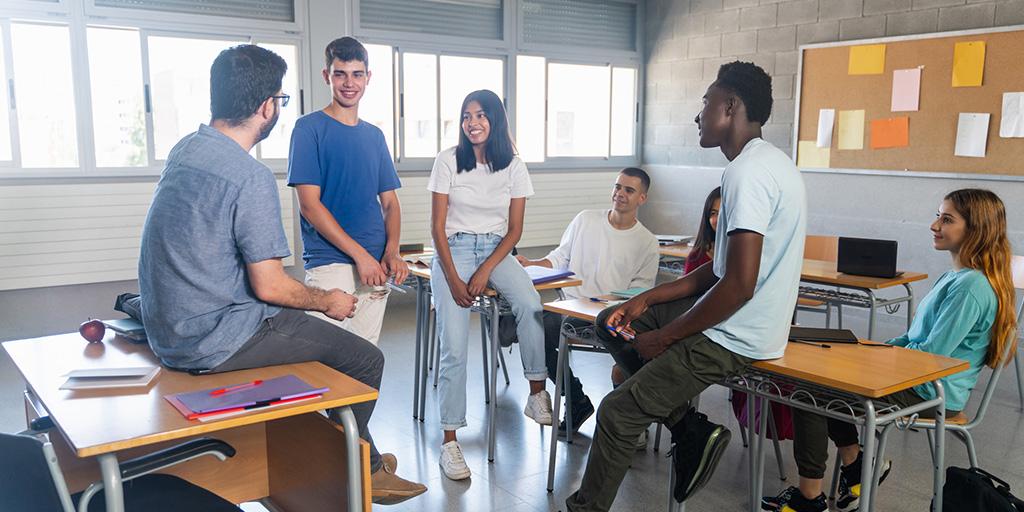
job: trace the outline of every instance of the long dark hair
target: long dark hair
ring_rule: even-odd
[[[510,135],[506,112],[502,101],[494,92],[485,89],[472,92],[465,97],[459,113],[460,124],[458,144],[456,148],[457,172],[468,172],[476,168],[477,163],[472,144],[465,133],[461,128],[461,120],[470,102],[478,102],[489,122],[490,130],[488,138],[485,144],[485,154],[490,166],[491,172],[497,172],[508,167],[516,154],[516,149]]]
[[[717,187],[709,193],[704,204],[703,211],[698,230],[692,249],[687,258],[695,260],[705,254],[712,249],[716,236],[716,231],[711,227],[710,220],[711,211],[716,200],[721,200],[721,187]]]

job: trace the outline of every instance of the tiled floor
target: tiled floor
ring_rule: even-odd
[[[512,381],[507,387],[499,377],[497,453],[494,464],[486,463],[486,407],[483,400],[482,371],[479,349],[470,350],[468,402],[469,427],[458,431],[473,477],[465,482],[447,481],[437,464],[441,434],[437,424],[436,390],[428,385],[425,423],[412,419],[414,309],[410,297],[400,297],[391,303],[380,344],[387,357],[384,380],[371,428],[380,449],[398,454],[400,475],[427,483],[428,494],[396,506],[378,508],[395,511],[481,511],[528,512],[564,510],[564,498],[576,489],[581,478],[595,422],[589,419],[572,445],[560,444],[554,493],[545,492],[549,433],[521,415],[528,389],[522,374],[517,351],[506,355]],[[975,432],[982,466],[1005,479],[1021,496],[1024,492],[1024,415],[1018,409],[1015,377],[1010,370],[1000,382],[984,425]],[[747,476],[746,459],[723,388],[712,388],[702,396],[702,408],[714,420],[733,429],[733,440],[709,485],[688,502],[688,511],[736,511],[746,509]],[[878,508],[883,511],[927,511],[931,490],[930,462],[924,433],[894,433],[887,455],[895,460],[894,473],[879,491]],[[621,487],[614,509],[624,511],[664,510],[667,505],[667,464],[664,445],[660,454],[649,450],[635,454],[633,465]],[[0,357],[0,427],[5,431],[21,430],[24,421],[19,394],[23,385],[5,354]],[[611,359],[601,354],[574,354],[573,367],[596,404],[610,389],[608,374]],[[772,453],[767,454],[765,491],[774,492],[796,479],[789,441],[782,445],[788,482],[780,482]],[[949,437],[947,464],[966,466],[966,454],[961,444]],[[820,315],[804,315],[808,325],[820,321]],[[477,322],[473,321],[472,340],[478,340]]]

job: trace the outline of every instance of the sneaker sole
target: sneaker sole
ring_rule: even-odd
[[[421,489],[423,490],[400,492],[402,493],[390,493],[385,495],[372,497],[372,503],[383,505],[394,505],[425,493],[427,489]]]
[[[524,415],[537,423],[541,425],[547,426],[551,426],[553,422],[550,416],[545,420],[540,419],[531,414],[529,410],[524,410]]]
[[[452,480],[458,481],[468,479],[471,475],[471,471],[468,469],[463,473],[450,474],[445,470],[443,466],[441,466],[442,472],[446,477]]]
[[[857,494],[854,500],[842,506],[839,502],[842,497],[836,499],[836,508],[838,512],[855,512],[859,511],[860,487],[858,484]],[[892,460],[887,461],[879,480],[879,485],[884,482],[891,471],[892,467]]]
[[[723,427],[718,427],[710,437],[706,446],[694,478],[687,490],[687,499],[689,499],[708,482],[715,469],[731,438],[731,432]]]

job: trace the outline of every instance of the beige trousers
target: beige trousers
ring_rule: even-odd
[[[305,281],[307,285],[327,290],[338,289],[358,297],[354,317],[341,321],[330,318],[319,312],[308,312],[308,314],[332,323],[377,345],[385,311],[389,289],[385,286],[378,287],[362,285],[355,264],[334,263],[317,267],[306,270]]]

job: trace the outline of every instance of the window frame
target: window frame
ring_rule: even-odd
[[[88,13],[95,0],[85,0],[85,8],[78,4],[65,5],[70,0],[60,0],[60,6],[68,8],[66,13],[55,12],[55,4],[28,5],[36,9],[6,9],[0,17],[4,40],[4,64],[8,78],[13,79],[13,45],[10,23],[60,25],[69,27],[71,43],[72,80],[76,81],[74,97],[78,155],[78,165],[74,167],[44,167],[27,169],[22,166],[20,139],[16,107],[10,110],[12,161],[0,161],[0,184],[6,180],[68,178],[114,178],[159,176],[166,161],[156,159],[153,121],[148,38],[152,36],[194,38],[274,44],[290,44],[297,47],[297,91],[292,92],[293,102],[286,108],[299,108],[298,117],[304,114],[305,92],[309,89],[307,41],[303,33],[283,29],[294,24],[283,22],[269,23],[277,29],[262,29],[249,24],[249,20],[236,20],[223,17],[201,15],[163,16],[173,14],[155,11],[132,12],[130,8],[99,8],[104,11],[116,11],[117,16],[110,15],[98,20]],[[92,84],[89,60],[87,31],[89,27],[104,27],[134,30],[139,34],[144,101],[150,107],[144,111],[148,165],[129,167],[101,167],[96,164],[96,151],[93,133]],[[260,159],[278,175],[287,171],[287,158]],[[296,19],[306,10],[306,3],[300,0],[296,2]],[[0,84],[0,92],[10,95],[8,84]],[[255,147],[254,156],[259,159],[260,149]]]

